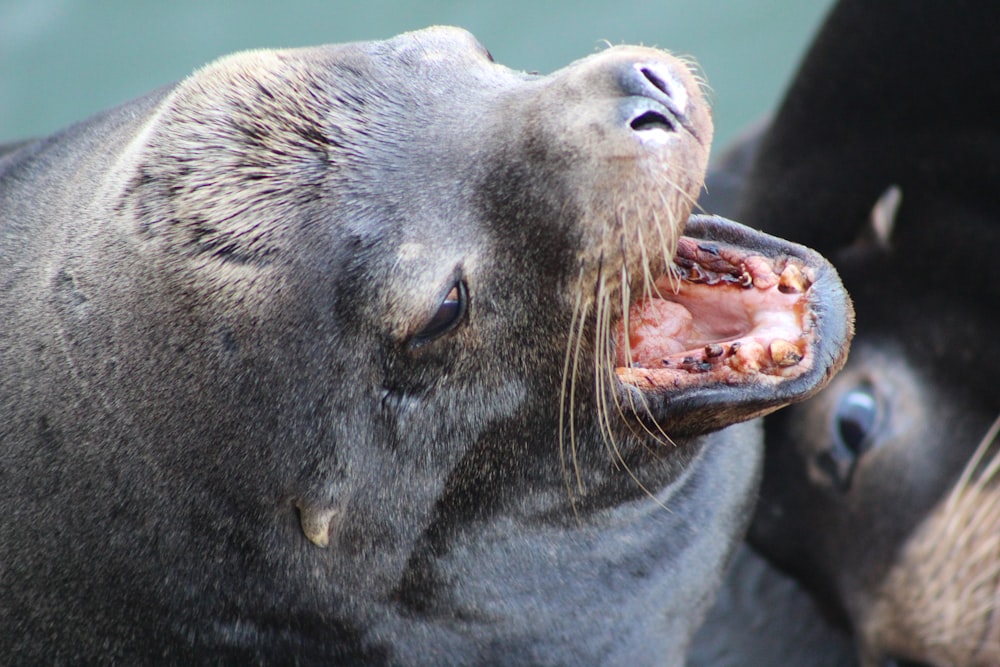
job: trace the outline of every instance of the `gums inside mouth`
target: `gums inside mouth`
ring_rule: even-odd
[[[617,323],[617,375],[621,381],[643,389],[669,388],[717,382],[740,384],[797,377],[812,367],[809,343],[814,329],[809,307],[809,297],[814,278],[810,268],[794,256],[773,258],[723,242],[708,241],[685,236],[679,239],[673,272],[656,280],[655,288],[631,305],[627,317]]]

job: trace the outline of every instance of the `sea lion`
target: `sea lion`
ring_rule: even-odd
[[[709,109],[688,67],[660,50],[612,47],[545,77],[497,66],[471,34],[437,27],[382,41],[287,51],[257,51],[224,58],[177,83],[9,154],[0,161],[0,312],[0,442],[3,464],[0,488],[0,653],[25,662],[264,662],[402,664],[678,664],[747,520],[759,469],[760,431],[751,423],[705,435],[815,393],[843,363],[850,334],[850,304],[832,268],[815,253],[721,219],[688,216],[702,183],[712,132]],[[633,359],[658,347],[668,350],[643,369]]]
[[[977,343],[997,327],[1000,284],[994,252],[1000,233],[996,176],[1000,171],[1000,48],[993,34],[1000,9],[993,4],[842,0],[829,16],[752,159],[735,214],[747,223],[815,247],[834,261],[857,308],[857,337],[846,369],[816,399],[766,419],[766,464],[760,502],[750,532],[750,543],[812,590],[829,616],[853,632],[863,665],[1000,665],[1000,628],[994,605],[1000,590],[998,547],[1000,492],[992,478],[994,422],[1000,410],[1000,353]]]
[[[692,641],[687,657],[686,667],[750,667],[760,665],[780,665],[784,667],[850,667],[856,664],[854,643],[848,633],[829,623],[816,607],[816,603],[797,581],[771,564],[744,542],[736,553],[713,605]]]
[[[712,606],[693,639],[687,657],[687,667],[743,667],[761,665],[781,665],[785,667],[852,667],[857,665],[855,644],[846,629],[830,622],[802,584],[767,560],[748,543],[743,543],[735,554]],[[766,119],[750,126],[735,141],[712,160],[706,175],[706,184],[697,208],[727,217],[735,217],[749,170],[755,160],[767,128]]]

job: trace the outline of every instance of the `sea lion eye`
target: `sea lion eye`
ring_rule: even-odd
[[[854,387],[840,396],[834,412],[831,426],[830,445],[816,455],[816,464],[824,476],[842,493],[849,489],[858,458],[873,446],[872,433],[875,431],[879,417],[879,404],[872,385],[865,383]]]
[[[894,658],[888,658],[883,663],[883,667],[932,667],[926,663],[906,659]]]
[[[468,300],[467,287],[463,281],[459,281],[449,291],[430,320],[411,339],[411,346],[420,346],[445,334],[454,329],[462,320],[466,312]]]
[[[841,445],[847,449],[856,457],[868,449],[870,433],[874,430],[878,415],[878,403],[871,386],[865,384],[853,389],[842,396],[836,408],[836,422],[835,435]]]

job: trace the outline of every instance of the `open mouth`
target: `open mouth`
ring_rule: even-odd
[[[641,295],[631,306],[627,317],[616,323],[616,374],[621,382],[646,394],[675,394],[682,389],[716,388],[715,402],[746,406],[746,419],[814,394],[843,363],[851,335],[852,307],[831,266],[817,253],[715,216],[692,216],[680,241],[673,261],[674,271],[656,280],[655,289]]]

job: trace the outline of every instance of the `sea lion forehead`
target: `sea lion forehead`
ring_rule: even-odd
[[[425,61],[429,62],[440,61],[453,62],[457,58],[492,62],[492,57],[486,48],[467,30],[450,26],[434,26],[420,30],[404,33],[380,43],[392,49],[395,54],[407,61]]]

